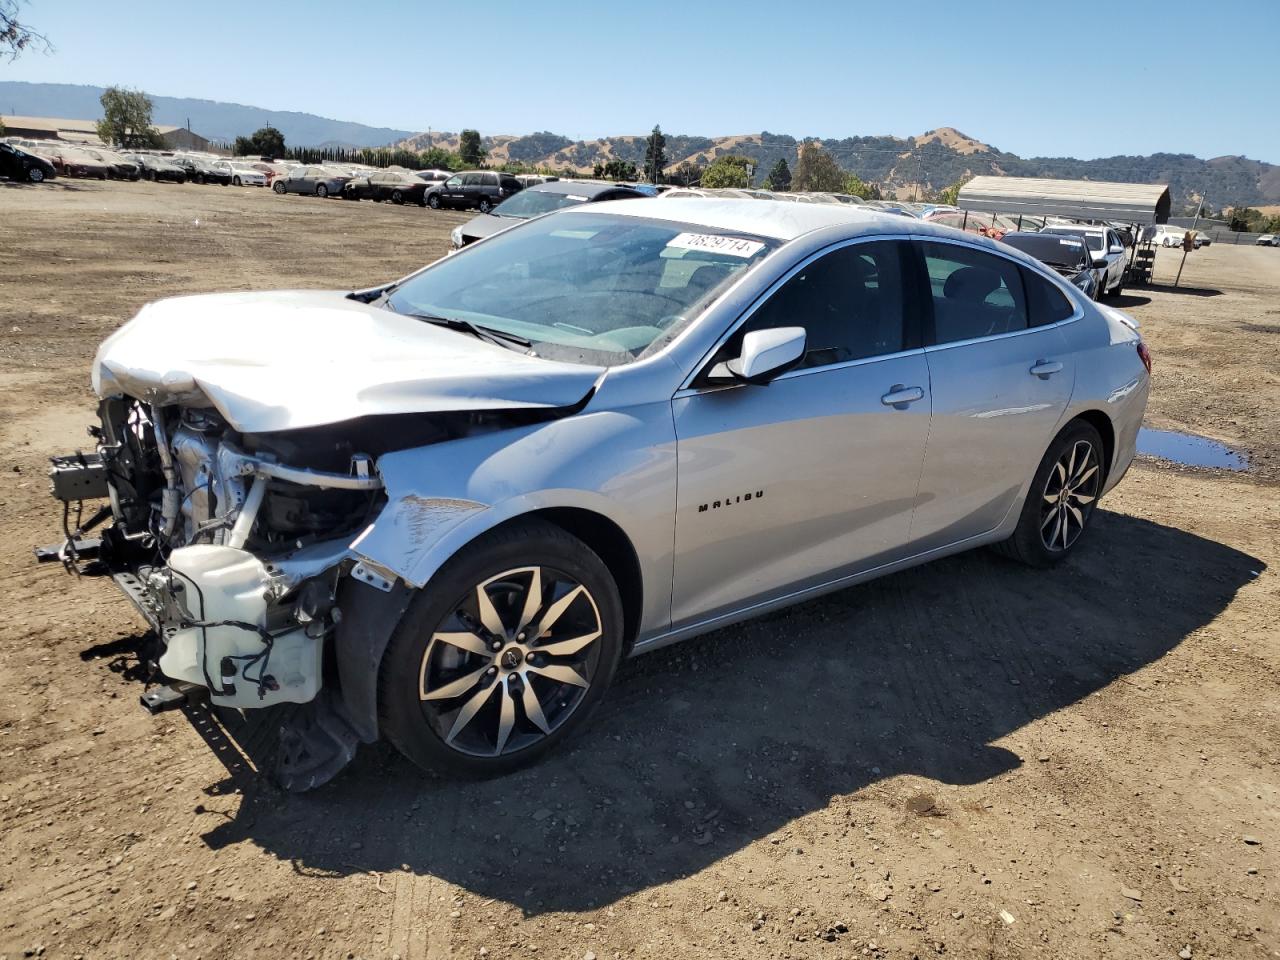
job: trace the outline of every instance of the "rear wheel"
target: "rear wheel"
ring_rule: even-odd
[[[232,184],[238,187],[242,186],[241,178],[237,176],[232,178]]]
[[[1093,426],[1081,419],[1067,425],[1051,444],[1035,474],[1013,535],[995,547],[999,552],[1035,567],[1049,567],[1061,561],[1075,548],[1084,533],[1100,496],[1105,475],[1104,450],[1099,433]]]
[[[415,596],[394,634],[381,667],[379,701],[383,733],[403,753],[420,767],[473,776],[501,775],[536,760],[586,722],[614,677],[623,649],[623,618],[618,589],[603,562],[586,544],[556,526],[531,521],[488,534],[462,550]]]
[[[395,205],[403,204],[403,193],[399,190],[394,190],[391,195],[391,200]]]
[[[286,188],[283,182],[278,181],[273,185],[273,189],[275,193],[282,195],[286,193]]]
[[[492,208],[492,204],[488,197],[483,197],[480,201],[478,207],[480,213],[487,214]]]
[[[316,188],[316,196],[320,198],[326,198],[328,195],[328,188],[323,184],[318,184]]]

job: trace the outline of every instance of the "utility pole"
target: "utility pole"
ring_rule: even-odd
[[[1195,216],[1193,220],[1193,225],[1190,231],[1194,234],[1199,219],[1204,207],[1204,199],[1203,194]],[[1178,287],[1182,271],[1188,251],[1184,245],[1184,252],[1175,281],[1174,288]]]

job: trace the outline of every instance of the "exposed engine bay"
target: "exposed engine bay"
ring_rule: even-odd
[[[97,478],[74,492],[109,496],[112,524],[102,533],[97,559],[132,600],[164,643],[158,666],[166,677],[207,687],[211,701],[234,708],[313,700],[321,687],[323,639],[340,615],[334,603],[337,580],[355,564],[344,555],[351,540],[374,516],[384,499],[372,456],[333,439],[335,431],[292,431],[282,436],[237,434],[214,410],[152,406],[127,397],[111,397],[100,404],[101,426],[90,430],[96,440],[96,464],[86,459],[84,470]],[[65,554],[69,564],[77,561],[73,539]],[[64,485],[70,485],[65,463],[61,469]],[[318,469],[339,464],[342,470]]]

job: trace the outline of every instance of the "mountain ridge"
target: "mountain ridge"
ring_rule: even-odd
[[[1068,157],[1019,157],[949,127],[939,127],[911,137],[875,136],[817,139],[842,168],[881,188],[885,195],[906,199],[927,194],[975,174],[1169,184],[1174,205],[1187,205],[1205,197],[1216,207],[1280,203],[1280,166],[1237,155],[1226,155],[1205,160],[1189,154],[1157,153],[1139,156],[1121,155],[1085,160]],[[490,163],[516,162],[578,173],[590,172],[596,163],[619,159],[643,165],[647,135],[624,135],[577,141],[546,131],[523,136],[497,135],[481,138]],[[685,162],[702,166],[725,154],[745,155],[756,163],[755,183],[759,184],[779,158],[794,167],[803,138],[766,132],[715,137],[667,134],[668,172]],[[457,150],[458,134],[443,131],[418,134],[397,144],[417,151],[436,146]]]
[[[371,147],[380,146],[412,135],[413,131],[367,125],[351,121],[342,121],[299,111],[275,110],[230,102],[149,94],[153,104],[153,122],[162,125],[190,126],[197,133],[213,141],[231,143],[236,136],[247,135],[264,126],[275,126],[284,134],[286,143],[310,146]],[[33,83],[0,80],[0,112],[31,116],[96,120],[102,113],[99,100],[104,88],[90,85],[51,83]]]
[[[843,168],[880,187],[886,196],[922,196],[969,176],[986,174],[1169,184],[1175,206],[1183,206],[1205,196],[1216,209],[1236,205],[1260,206],[1280,203],[1280,166],[1232,154],[1202,160],[1189,154],[1160,153],[1138,156],[1121,155],[1085,160],[1068,157],[1019,157],[945,125],[912,137],[881,135],[820,139],[821,144]],[[337,120],[297,111],[281,111],[219,101],[151,95],[156,124],[187,125],[212,140],[228,142],[268,124],[278,127],[290,145],[324,147],[373,147],[393,144],[421,151],[433,145],[457,151],[458,134],[447,132],[422,133]],[[511,162],[577,173],[589,173],[597,163],[617,159],[643,165],[647,134],[629,134],[578,141],[546,130],[523,135],[497,134],[481,138],[491,163]],[[755,161],[757,184],[780,158],[793,167],[803,138],[765,131],[713,137],[667,133],[668,171],[684,162],[702,166],[725,154],[742,154]],[[100,86],[0,81],[0,111],[26,115],[90,119],[100,116]]]

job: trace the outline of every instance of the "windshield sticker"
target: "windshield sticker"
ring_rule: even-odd
[[[1069,239],[1060,239],[1059,242],[1062,245],[1068,246],[1077,247],[1081,245],[1081,241]]]
[[[576,230],[568,229],[559,229],[550,232],[550,236],[567,239],[588,240],[596,236],[599,230],[581,229]]]
[[[762,242],[733,237],[714,235],[704,235],[692,233],[680,233],[667,243],[667,247],[690,250],[702,250],[724,254],[745,259],[755,256],[765,246]]]
[[[577,195],[565,194],[568,199],[580,202],[588,202],[589,197]]]

